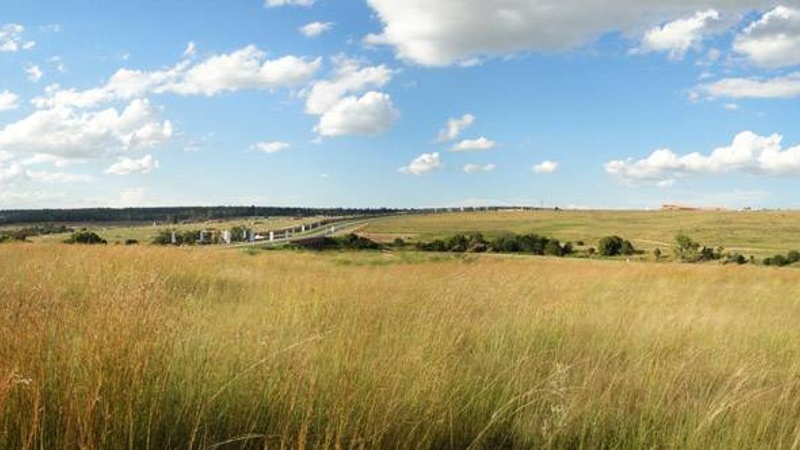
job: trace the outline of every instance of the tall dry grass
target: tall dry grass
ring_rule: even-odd
[[[800,441],[800,303],[800,272],[750,267],[687,266],[501,257],[436,258],[426,255],[264,253],[256,254],[189,249],[0,245],[0,448],[543,448],[780,448],[796,447]]]

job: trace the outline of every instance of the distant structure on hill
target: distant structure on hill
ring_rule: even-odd
[[[661,209],[663,211],[727,211],[727,208],[719,207],[697,207],[685,205],[673,204],[662,204]]]

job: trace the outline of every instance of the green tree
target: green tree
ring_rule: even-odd
[[[608,236],[604,237],[599,241],[597,251],[602,256],[616,256],[621,254],[622,249],[624,241],[621,237],[615,235],[613,236]]]
[[[556,256],[560,257],[563,256],[563,250],[558,240],[554,239],[550,239],[552,240],[548,240],[544,247],[544,255],[551,256]]]
[[[678,233],[675,237],[673,249],[675,256],[678,260],[689,262],[697,262],[700,258],[700,244],[693,240],[688,236],[682,233]]]

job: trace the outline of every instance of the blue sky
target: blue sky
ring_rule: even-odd
[[[137,2],[10,0],[0,7],[0,208],[249,204],[314,206],[407,207],[511,204],[611,208],[657,208],[662,203],[683,203],[703,206],[797,208],[800,170],[800,3],[747,0],[664,1],[426,0],[270,0]]]

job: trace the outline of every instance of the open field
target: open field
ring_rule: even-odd
[[[763,257],[795,249],[800,250],[800,212],[777,211],[761,212],[731,212],[605,211],[514,211],[510,212],[474,212],[400,216],[371,222],[363,231],[376,240],[389,241],[397,237],[413,240],[429,240],[451,236],[456,233],[482,232],[488,236],[494,236],[502,232],[525,233],[531,232],[566,241],[584,241],[589,245],[596,245],[599,239],[608,235],[618,235],[633,242],[637,248],[649,251],[658,247],[665,251],[672,245],[676,233],[683,232],[705,245],[715,248],[721,246],[727,250]]]
[[[611,261],[468,255],[459,257],[413,253],[333,253],[213,251],[200,248],[115,247],[8,244],[0,246],[0,448],[434,448],[788,448],[800,444],[800,305],[800,272],[752,266],[629,264]]]

